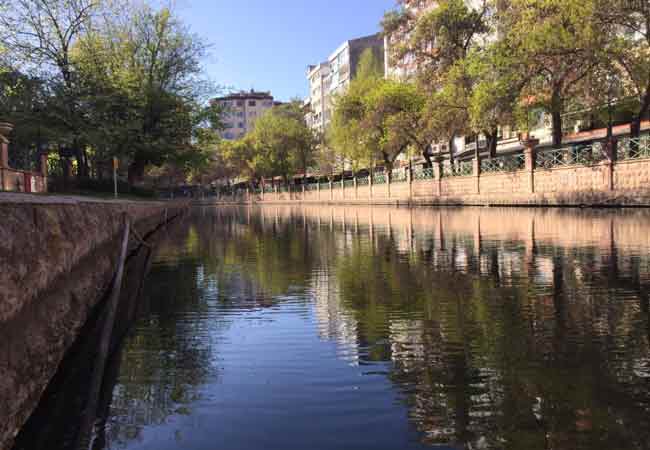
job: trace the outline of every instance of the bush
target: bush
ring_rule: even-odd
[[[74,179],[69,180],[69,186],[64,188],[62,180],[51,180],[50,187],[52,192],[71,193],[89,193],[104,194],[108,196],[113,194],[114,190],[113,180],[109,179],[100,180],[88,178],[80,180]],[[134,186],[123,180],[118,180],[118,194],[123,194],[146,198],[156,198],[156,191],[144,187]]]

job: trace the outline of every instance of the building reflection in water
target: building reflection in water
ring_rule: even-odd
[[[305,226],[317,232],[305,245],[318,250],[320,269],[312,276],[320,334],[340,343],[346,356],[355,351],[362,362],[391,361],[390,377],[404,394],[413,421],[429,443],[448,443],[475,448],[645,448],[650,439],[650,374],[648,308],[650,281],[649,235],[650,215],[644,211],[609,212],[566,210],[477,209],[403,210],[354,206],[323,208],[267,207],[247,212],[264,223],[296,229]],[[231,210],[219,213],[238,218],[242,211]]]
[[[172,414],[190,414],[204,383],[219,377],[220,336],[245,312],[279,311],[282,304],[303,305],[298,314],[312,314],[320,339],[335,342],[338,357],[368,374],[386,376],[407,407],[410,421],[426,444],[449,444],[466,449],[647,449],[650,438],[650,329],[647,310],[650,287],[650,213],[638,210],[612,212],[551,209],[402,209],[374,207],[309,207],[198,208],[191,217],[171,228],[159,247],[147,292],[144,312],[118,356],[110,397],[99,420],[102,447],[121,446],[141,438],[145,426],[163,422]]]

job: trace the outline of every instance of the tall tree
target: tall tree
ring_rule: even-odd
[[[56,110],[60,113],[58,119],[68,130],[67,142],[74,150],[77,158],[79,174],[85,177],[87,165],[85,149],[80,140],[80,135],[84,126],[77,77],[73,65],[71,53],[74,45],[90,24],[93,16],[98,12],[99,4],[96,0],[10,0],[5,3],[0,19],[0,43],[6,50],[9,58],[22,69],[33,75],[50,76],[59,101],[52,105],[52,111]]]
[[[384,32],[392,44],[390,48],[391,63],[411,74],[421,88],[429,97],[426,107],[430,116],[423,125],[429,127],[428,135],[446,139],[449,143],[449,155],[453,159],[453,142],[456,135],[473,134],[470,117],[470,100],[474,86],[477,82],[476,76],[470,72],[467,60],[472,54],[480,53],[488,45],[491,34],[495,32],[494,17],[496,1],[484,0],[471,5],[463,0],[444,0],[428,6],[426,2],[400,0],[398,9],[385,15],[383,23]],[[483,130],[497,135],[491,130]]]
[[[580,83],[602,62],[602,51],[607,33],[598,32],[596,19],[597,7],[596,2],[591,0],[509,0],[507,7],[500,12],[500,22],[503,38],[515,53],[517,58],[523,62],[521,66],[528,80],[528,90],[535,93],[536,100],[551,114],[553,143],[556,147],[561,145],[563,137],[563,116],[568,106],[579,93]]]
[[[619,1],[613,6],[610,2],[603,0],[596,0],[596,7],[599,32],[603,35],[607,36],[606,55],[613,59],[622,76],[624,89],[636,100],[638,106],[631,125],[631,133],[633,137],[638,137],[641,130],[641,121],[648,116],[650,108],[650,5],[645,1]]]

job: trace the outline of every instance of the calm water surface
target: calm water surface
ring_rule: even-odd
[[[650,214],[644,211],[604,212],[569,210],[481,209],[412,210],[362,207],[284,207],[240,208],[201,208],[168,229],[157,249],[141,300],[145,307],[120,348],[107,376],[108,393],[94,423],[94,449],[419,449],[426,448],[489,449],[650,449],[650,364],[648,306],[650,287]],[[73,448],[70,438],[60,448]]]

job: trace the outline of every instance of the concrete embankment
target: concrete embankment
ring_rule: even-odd
[[[0,342],[0,449],[8,448],[19,429],[32,412],[66,352],[93,311],[109,289],[119,258],[119,239],[124,226],[124,214],[128,215],[136,235],[146,236],[183,211],[186,205],[157,202],[111,202],[91,201],[67,197],[17,197],[6,194],[0,195]],[[142,244],[136,239],[129,243],[129,254],[134,254]]]
[[[553,167],[537,167],[534,155],[526,153],[523,167],[513,170],[507,168],[515,156],[496,158],[493,163],[503,166],[481,166],[476,159],[472,161],[473,165],[466,172],[451,174],[438,164],[428,171],[412,172],[402,168],[402,175],[391,182],[383,177],[380,184],[366,177],[338,182],[295,186],[288,190],[271,189],[265,192],[241,191],[237,197],[223,197],[221,202],[272,204],[357,204],[394,205],[532,206],[627,206],[650,207],[650,160],[644,152],[643,158],[621,160],[609,160],[586,164],[569,164],[569,150],[563,150],[558,153],[548,153],[542,160]],[[520,164],[522,160],[515,159],[516,164]]]

